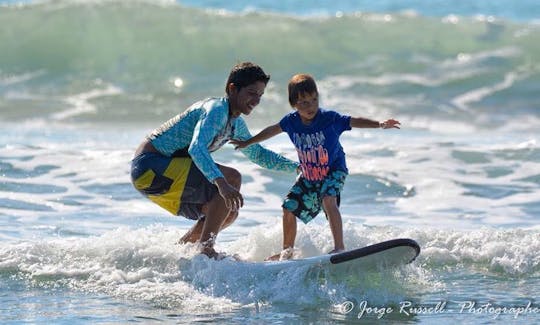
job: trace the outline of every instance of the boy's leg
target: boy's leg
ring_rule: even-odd
[[[283,251],[277,254],[270,256],[266,260],[274,261],[282,259],[288,259],[292,258],[292,254],[295,240],[297,231],[297,224],[296,217],[289,211],[283,208],[283,217],[282,221],[283,229]]]
[[[294,246],[296,236],[297,232],[297,224],[296,217],[289,211],[284,209],[283,218],[283,249],[293,248]]]
[[[343,239],[343,235],[342,220],[340,212],[338,207],[337,200],[337,196],[325,196],[322,201],[323,201],[323,208],[327,215],[334,240],[334,250],[329,253],[334,253],[345,249]]]
[[[321,209],[321,205],[319,193],[320,182],[315,182],[309,181],[299,176],[291,189],[287,195],[282,205],[283,211],[283,251],[279,254],[271,256],[266,260],[287,259],[292,258],[293,249],[297,232],[297,218],[306,224],[318,215]]]

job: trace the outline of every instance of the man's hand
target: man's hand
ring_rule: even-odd
[[[232,186],[223,178],[219,178],[215,180],[215,184],[217,187],[220,194],[224,200],[225,204],[227,208],[233,211],[238,211],[243,205],[243,195]]]

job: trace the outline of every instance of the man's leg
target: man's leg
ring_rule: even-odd
[[[218,254],[213,247],[217,236],[224,222],[228,209],[222,197],[218,194],[216,194],[211,201],[203,206],[203,211],[205,211],[205,217],[198,242],[199,241],[202,246],[201,252],[212,258],[216,258]]]
[[[204,218],[197,220],[195,224],[187,231],[185,235],[181,237],[178,243],[180,244],[193,243],[194,243],[200,239],[201,232],[204,225]]]
[[[223,199],[218,193],[209,202],[203,205],[202,212],[206,217],[203,219],[199,219],[195,224],[179,241],[181,243],[191,242],[192,243],[199,241],[203,244],[203,252],[210,257],[216,257],[217,253],[213,248],[214,243],[218,233],[223,229],[232,224],[236,219],[238,215],[238,211],[232,211],[227,208]],[[227,166],[218,165],[227,182],[236,189],[239,190],[241,185],[241,174],[236,170]]]
[[[217,164],[223,174],[228,183],[232,186],[238,191],[240,191],[242,180],[241,175],[236,169],[221,165]],[[220,229],[220,231],[226,228],[232,224],[237,219],[239,212],[237,211],[230,210],[224,221]]]

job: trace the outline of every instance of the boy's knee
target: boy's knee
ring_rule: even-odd
[[[323,205],[325,205],[329,206],[333,205],[337,206],[337,198],[334,196],[324,196],[322,200]]]
[[[287,220],[295,220],[296,216],[290,211],[284,208],[283,209],[283,218]]]
[[[330,211],[338,209],[337,198],[334,196],[325,196],[322,200],[322,204],[325,211]]]

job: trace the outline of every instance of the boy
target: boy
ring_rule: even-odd
[[[348,173],[343,149],[338,139],[341,133],[352,128],[399,128],[400,122],[392,119],[381,122],[359,117],[354,117],[342,115],[336,112],[319,108],[319,100],[317,87],[313,78],[306,74],[297,74],[290,79],[288,87],[289,103],[296,110],[288,114],[277,124],[269,126],[247,141],[231,140],[232,144],[239,148],[243,148],[270,138],[282,132],[287,132],[297,151],[301,167],[301,173],[282,204],[283,212],[283,249],[281,253],[271,256],[266,260],[282,260],[292,258],[297,228],[296,217],[308,224],[323,208],[329,221],[334,241],[334,249],[328,253],[336,253],[345,249],[343,241],[342,221],[339,209],[340,193],[343,187],[345,179]]]

